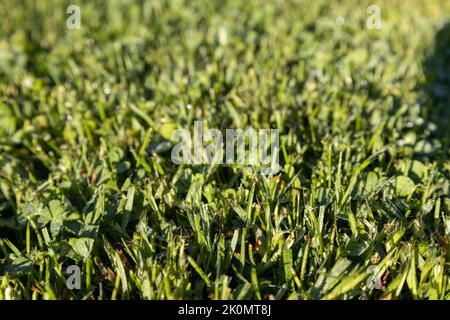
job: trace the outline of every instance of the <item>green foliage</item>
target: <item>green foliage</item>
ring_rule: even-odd
[[[1,0],[0,36],[0,299],[443,299],[449,299],[450,175],[448,120],[448,29],[449,1],[381,1],[382,30],[368,30],[365,25],[369,1],[206,1],[163,0],[141,1],[78,1],[81,11],[81,30],[66,30],[66,8],[72,1]],[[245,166],[174,165],[170,159],[171,134],[177,127],[192,130],[194,120],[202,120],[207,128],[280,128],[280,160],[283,170],[275,176],[265,177]],[[65,269],[73,263],[82,268],[82,289],[67,290]],[[377,267],[382,287],[376,289],[368,282],[372,265]],[[335,17],[345,16],[345,24],[336,26]]]

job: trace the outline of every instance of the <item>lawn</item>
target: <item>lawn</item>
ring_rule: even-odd
[[[153,0],[67,1],[1,0],[0,47],[0,299],[443,299],[450,299],[450,0],[373,1]],[[279,173],[264,176],[257,167],[244,164],[175,164],[170,153],[174,146],[173,132],[181,127],[193,132],[195,121],[201,121],[206,129],[279,129]],[[380,7],[381,28],[368,28],[374,14],[369,5]],[[70,4],[79,6],[79,28],[74,27],[74,11],[66,12]]]

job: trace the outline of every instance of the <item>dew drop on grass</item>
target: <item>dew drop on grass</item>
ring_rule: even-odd
[[[22,85],[27,88],[32,88],[33,86],[33,80],[31,78],[27,77],[22,81]]]
[[[345,23],[345,19],[343,17],[339,16],[340,17],[337,17],[335,22],[337,23],[335,24],[339,26]]]

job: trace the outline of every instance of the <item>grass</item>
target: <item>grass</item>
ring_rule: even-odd
[[[450,299],[450,199],[449,102],[450,2],[436,0],[376,1],[382,11],[382,30],[366,29],[367,6],[373,2],[361,1],[155,1],[62,1],[1,0],[0,36],[0,299]],[[283,171],[267,178],[244,166],[173,165],[169,154],[174,142],[167,138],[169,128],[191,128],[195,120],[202,120],[208,128],[277,128],[281,131],[280,160]],[[81,7],[81,30],[66,29],[66,8],[73,3]],[[68,290],[66,269],[73,264],[82,269],[81,289]],[[337,16],[345,17],[344,25],[336,26]]]

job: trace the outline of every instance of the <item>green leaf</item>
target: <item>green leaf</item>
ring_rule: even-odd
[[[71,238],[70,240],[69,238],[69,243],[75,252],[78,254],[85,260],[88,258],[93,248],[94,243],[94,239],[88,238]]]
[[[317,203],[321,206],[325,206],[333,202],[332,192],[331,189],[327,188],[318,188],[316,191],[316,199]]]
[[[408,161],[407,165],[408,175],[412,180],[418,183],[424,179],[427,173],[427,167],[422,163],[416,160],[412,160],[414,161]]]
[[[177,124],[175,123],[166,123],[162,125],[159,131],[159,132],[163,138],[164,137],[167,140],[172,140],[172,136],[173,132],[177,129]]]
[[[361,193],[366,195],[371,193],[375,191],[378,185],[379,181],[379,179],[377,173],[371,171],[363,175],[359,182],[358,183],[358,187],[357,189],[358,193]]]
[[[22,274],[27,273],[32,271],[32,267],[33,267],[32,261],[27,258],[23,257],[17,257],[11,264],[6,266],[6,270],[8,273],[15,274]]]
[[[415,184],[409,177],[403,176],[397,176],[394,181],[395,193],[398,196],[402,197],[406,197],[410,195],[414,190],[415,188]]]
[[[192,257],[188,256],[188,261],[189,263],[200,276],[205,282],[208,286],[210,285],[210,281],[208,277],[200,267],[195,261]]]

